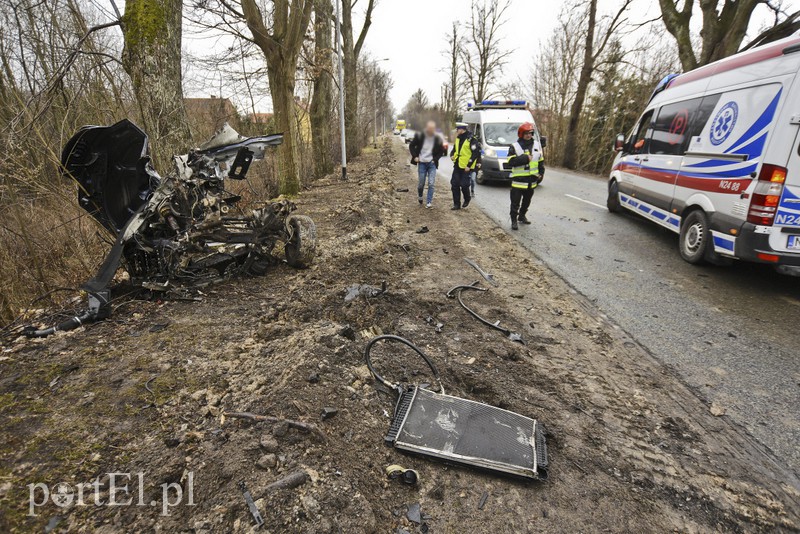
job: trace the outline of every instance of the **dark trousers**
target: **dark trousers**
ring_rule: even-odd
[[[471,198],[470,191],[470,172],[467,170],[454,167],[450,183],[453,197],[453,202],[454,206],[459,208],[462,207],[461,197],[463,193],[464,204],[468,204]]]
[[[510,215],[512,221],[517,221],[519,217],[524,217],[528,211],[534,192],[534,188],[529,188],[525,189],[512,187],[510,191],[510,198],[511,202]]]

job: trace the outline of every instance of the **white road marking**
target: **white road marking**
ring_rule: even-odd
[[[591,205],[605,210],[607,207],[578,197],[570,194],[565,194],[565,196]]]

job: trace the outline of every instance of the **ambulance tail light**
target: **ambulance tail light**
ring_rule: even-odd
[[[776,165],[764,164],[761,169],[756,186],[752,195],[747,220],[755,225],[770,226],[773,224],[778,205],[782,194],[787,173],[787,169]]]

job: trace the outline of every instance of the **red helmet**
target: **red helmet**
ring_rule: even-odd
[[[521,138],[523,137],[524,133],[528,131],[532,132],[536,129],[535,128],[534,124],[530,122],[524,122],[518,129],[518,137]]]

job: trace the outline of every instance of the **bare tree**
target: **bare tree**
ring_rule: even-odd
[[[332,130],[329,126],[332,107],[333,85],[333,80],[331,72],[332,60],[332,40],[331,21],[333,10],[331,0],[315,0],[314,9],[314,43],[313,70],[313,90],[310,111],[310,117],[312,134],[312,144],[314,155],[314,177],[321,177],[333,171],[333,164],[331,152],[332,140]]]
[[[458,104],[464,93],[460,73],[460,61],[463,45],[463,38],[458,32],[458,26],[455,20],[452,24],[452,28],[447,38],[447,47],[446,51],[448,60],[448,65],[446,70],[447,80],[442,88],[442,104],[447,116],[448,128],[452,128],[456,120],[459,108]]]
[[[145,129],[153,143],[153,152],[157,162],[165,166],[172,155],[186,149],[190,141],[190,133],[184,105],[181,70],[182,0],[127,0],[123,20],[123,29],[125,44],[123,55],[123,65],[131,79]]]
[[[695,5],[695,0],[683,0],[683,5],[679,7],[680,0],[659,0],[663,21],[667,30],[675,39],[682,68],[686,72],[736,53],[740,48],[748,29],[753,12],[761,3],[776,11],[775,25],[779,24],[777,15],[780,11],[779,5],[773,6],[769,0],[699,0],[698,4],[702,18],[702,25],[699,37],[699,49],[692,35],[691,28]]]
[[[242,15],[252,36],[252,41],[260,48],[266,59],[270,91],[272,98],[276,128],[284,133],[284,140],[280,150],[280,194],[294,195],[299,192],[300,186],[296,149],[298,136],[298,130],[294,112],[295,104],[295,88],[298,58],[311,17],[314,0],[274,0],[271,16],[271,29],[256,0],[242,0]]]
[[[574,169],[576,161],[578,132],[581,114],[588,90],[598,59],[603,53],[611,38],[625,21],[624,15],[632,0],[624,0],[620,8],[606,25],[605,30],[600,32],[599,41],[595,42],[597,19],[597,0],[589,0],[584,48],[584,57],[575,93],[575,97],[571,107],[562,165],[569,169]]]
[[[486,0],[472,0],[470,21],[467,27],[467,33],[464,44],[461,48],[461,60],[465,82],[470,90],[474,101],[479,102],[490,96],[494,87],[493,80],[499,76],[511,52],[502,48],[501,43],[501,29],[505,22],[505,14],[509,6],[508,2],[504,0],[487,2]]]
[[[344,74],[345,80],[345,122],[346,136],[349,141],[348,146],[349,156],[357,155],[361,148],[360,143],[353,142],[360,138],[358,119],[358,60],[367,34],[372,22],[372,15],[375,5],[375,0],[369,0],[366,8],[364,22],[358,35],[354,41],[353,24],[353,10],[359,0],[342,0],[342,19],[341,24]]]

